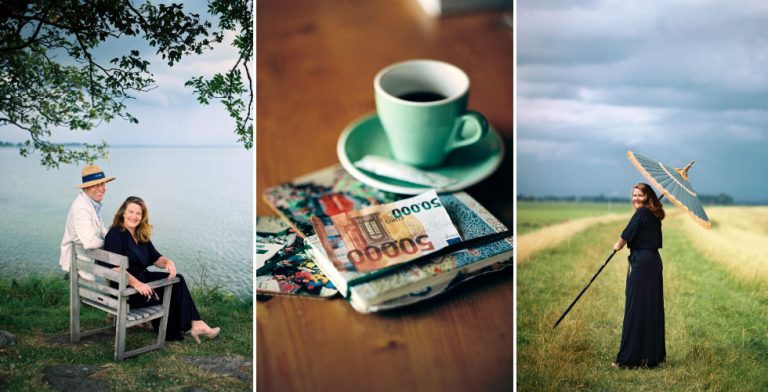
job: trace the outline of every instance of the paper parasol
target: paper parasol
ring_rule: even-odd
[[[689,182],[687,173],[694,161],[689,162],[683,169],[676,169],[657,161],[635,154],[631,151],[627,151],[627,157],[643,176],[657,189],[677,206],[687,212],[690,217],[706,229],[711,229],[711,223],[698,198],[697,194]]]

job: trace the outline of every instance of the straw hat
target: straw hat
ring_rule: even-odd
[[[115,177],[105,177],[104,173],[98,166],[94,165],[86,165],[82,170],[82,184],[75,187],[81,189],[100,184],[109,182],[115,179]]]

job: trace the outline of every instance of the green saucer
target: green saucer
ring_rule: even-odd
[[[367,155],[373,155],[393,159],[388,141],[378,117],[374,112],[357,119],[344,129],[337,144],[337,154],[342,165],[351,176],[366,184],[382,190],[400,194],[419,194],[433,188],[376,175],[356,167],[352,164]],[[472,145],[454,150],[441,167],[430,169],[431,172],[457,179],[458,181],[443,188],[435,189],[439,192],[449,192],[458,191],[478,183],[492,174],[499,167],[504,155],[504,145],[502,139],[493,128],[489,128],[488,134],[480,141]]]

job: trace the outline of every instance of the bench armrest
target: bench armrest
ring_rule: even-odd
[[[175,277],[170,280],[165,279],[161,279],[145,283],[149,286],[154,290],[158,288],[168,286],[179,282],[179,277]],[[121,296],[127,296],[138,293],[136,289],[132,287],[129,287],[122,291]]]

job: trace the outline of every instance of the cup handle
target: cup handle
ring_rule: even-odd
[[[488,132],[488,124],[486,118],[481,113],[473,111],[469,111],[460,116],[456,122],[452,141],[448,147],[448,151],[473,144],[481,140]],[[475,131],[471,136],[464,138],[462,134],[468,122],[474,124]]]

